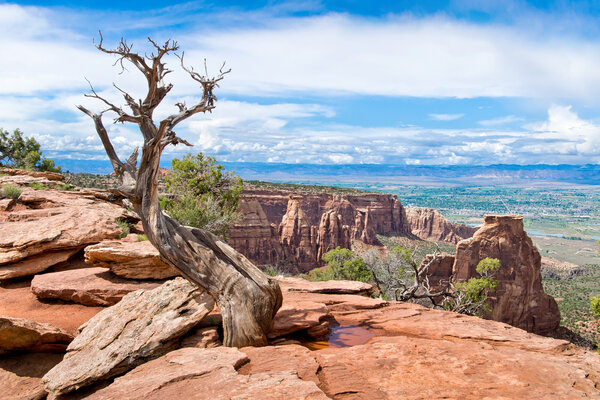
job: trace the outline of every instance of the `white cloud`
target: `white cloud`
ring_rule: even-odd
[[[456,120],[461,118],[465,115],[461,113],[462,114],[429,114],[429,118],[439,121],[451,121]]]
[[[494,118],[492,119],[479,121],[478,123],[483,126],[489,127],[490,126],[496,126],[509,124],[522,121],[524,119],[513,115],[509,115],[507,116]]]

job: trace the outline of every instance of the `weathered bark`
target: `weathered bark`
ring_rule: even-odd
[[[158,175],[160,159],[163,150],[168,144],[188,143],[176,136],[173,129],[176,124],[197,113],[212,110],[216,99],[211,92],[227,71],[214,78],[201,76],[190,69],[183,67],[203,88],[202,101],[190,108],[178,103],[180,112],[165,119],[157,126],[152,120],[152,112],[172,87],[162,84],[163,77],[169,72],[161,61],[162,56],[178,49],[177,42],[168,41],[161,47],[149,39],[157,51],[156,55],[143,57],[131,52],[131,46],[122,41],[115,50],[108,50],[102,47],[102,40],[97,47],[101,51],[119,56],[118,62],[130,61],[143,73],[148,82],[148,93],[145,99],[137,102],[124,91],[124,97],[133,114],[129,114],[97,95],[93,89],[89,97],[97,98],[108,105],[108,109],[96,114],[81,106],[77,107],[91,117],[117,175],[121,178],[122,184],[117,190],[128,199],[139,216],[149,240],[158,250],[163,259],[181,272],[186,278],[204,289],[213,296],[223,316],[224,345],[238,347],[267,344],[266,336],[272,325],[273,318],[282,303],[282,293],[276,281],[268,277],[242,255],[214,235],[201,229],[181,225],[160,210],[158,198]],[[136,168],[138,150],[124,163],[119,160],[102,122],[102,113],[109,111],[117,113],[116,122],[133,122],[138,124],[144,140],[139,168]]]

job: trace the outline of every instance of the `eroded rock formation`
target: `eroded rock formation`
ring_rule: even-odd
[[[437,241],[453,244],[455,244],[464,239],[469,238],[474,234],[477,228],[470,227],[462,224],[455,224],[450,222],[437,210],[429,208],[405,208],[406,217],[411,229],[412,233],[421,239]]]
[[[494,308],[490,318],[536,333],[546,333],[557,328],[560,321],[560,314],[555,300],[543,291],[541,272],[541,256],[524,229],[522,216],[505,215],[501,216],[489,215],[484,218],[484,224],[471,238],[458,242],[453,270],[454,280],[463,281],[471,277],[477,276],[476,267],[480,260],[487,257],[500,259],[501,267],[495,276],[499,283],[494,293],[489,295],[490,305]]]
[[[50,324],[37,322],[19,318],[15,318],[4,316],[0,316],[0,354],[6,354],[12,352],[64,352],[67,346],[73,339],[71,335]]]

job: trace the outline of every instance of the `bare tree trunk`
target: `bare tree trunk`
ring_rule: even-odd
[[[162,85],[162,79],[168,72],[161,60],[163,55],[178,49],[176,42],[167,41],[163,46],[159,46],[149,39],[157,51],[157,55],[142,57],[131,51],[131,47],[123,39],[116,50],[108,50],[102,47],[102,39],[96,47],[106,53],[118,55],[120,63],[124,60],[132,62],[147,78],[149,87],[146,100],[137,102],[126,93],[122,92],[132,114],[127,113],[98,95],[93,89],[89,96],[101,100],[109,107],[98,115],[81,106],[77,107],[91,117],[115,171],[123,184],[116,190],[128,198],[139,216],[149,240],[158,250],[162,258],[182,273],[186,278],[204,289],[213,296],[223,316],[224,345],[237,347],[267,345],[266,336],[272,326],[273,319],[282,302],[282,295],[278,283],[264,274],[246,258],[216,236],[204,230],[181,225],[160,210],[158,195],[158,176],[160,160],[163,149],[170,144],[187,143],[176,136],[172,129],[178,123],[196,113],[209,111],[215,106],[212,90],[223,77],[223,72],[216,78],[209,79],[183,67],[203,87],[203,96],[200,103],[190,108],[178,103],[180,112],[169,117],[156,126],[152,121],[152,112],[172,87]],[[118,115],[116,122],[130,122],[137,123],[144,138],[144,143],[140,165],[136,169],[137,149],[124,164],[119,159],[111,143],[102,122],[102,113],[112,111]]]

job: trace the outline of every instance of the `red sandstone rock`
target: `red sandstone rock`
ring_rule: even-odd
[[[42,178],[46,179],[50,181],[64,181],[64,176],[59,173],[44,171],[34,171],[19,169],[0,167],[0,175],[17,176],[25,176],[37,178]]]
[[[312,293],[341,294],[349,294],[370,295],[373,291],[373,285],[364,282],[341,280],[336,280],[312,282],[301,278],[289,277],[276,277],[276,278],[280,285],[282,291],[292,291]]]
[[[487,257],[500,259],[501,267],[495,276],[499,283],[494,293],[487,296],[493,309],[491,318],[536,333],[550,332],[558,327],[560,320],[560,314],[555,300],[544,292],[541,281],[541,256],[523,228],[523,216],[495,216],[491,215],[485,217],[484,225],[471,238],[458,242],[453,270],[454,280],[463,281],[478,275],[475,269],[480,260]]]
[[[302,380],[293,372],[283,372],[240,374],[235,370],[248,361],[248,357],[242,352],[234,348],[221,347],[217,349],[202,349],[188,348],[174,351],[158,359],[149,362],[118,378],[109,386],[88,397],[89,400],[130,400],[144,399],[148,400],[179,399],[249,400],[254,399],[277,400],[326,400],[327,398],[314,382]]]
[[[445,219],[443,215],[437,210],[429,208],[406,208],[406,216],[411,228],[412,233],[423,240],[428,240],[439,241],[452,244],[456,244],[461,240],[471,237],[477,229],[461,224],[454,224]]]
[[[317,303],[310,301],[300,301],[286,302],[284,297],[284,303],[277,313],[274,319],[272,328],[268,335],[270,339],[289,334],[294,332],[308,329],[318,325],[330,314],[324,303]]]
[[[342,248],[351,248],[351,244],[350,231],[348,225],[342,225],[342,219],[340,214],[333,210],[328,210],[322,215],[318,230],[317,260],[321,260],[323,255],[329,251],[334,249],[338,246]]]
[[[53,299],[59,299],[92,306],[96,305],[109,306],[117,303],[127,294],[140,289],[152,289],[160,286],[161,282],[144,282],[120,278],[112,274],[108,268],[91,268],[79,269],[36,275],[31,283],[31,290],[38,298]]]
[[[426,274],[428,276],[431,292],[435,292],[443,290],[448,290],[452,279],[453,267],[455,259],[454,255],[451,255],[446,253],[438,254],[433,260],[433,255],[427,255],[422,261],[419,269],[421,272],[424,268],[428,268]]]
[[[257,264],[283,265],[284,269],[290,265],[299,266],[301,272],[322,264],[321,255],[338,246],[349,248],[353,242],[372,244],[378,244],[376,233],[392,233],[400,235],[410,235],[410,228],[406,220],[404,209],[395,196],[380,194],[337,195],[308,193],[300,194],[282,191],[246,190],[240,201],[240,210],[245,218],[230,231],[230,244]]]
[[[64,352],[68,344],[73,340],[72,336],[50,324],[40,323],[20,318],[16,318],[4,316],[0,316],[0,354],[4,354],[17,351],[38,352]]]
[[[91,195],[83,195],[71,192],[60,192],[52,190],[36,190],[25,188],[20,197],[21,208],[17,211],[0,212],[0,279],[4,279],[36,273],[58,262],[64,261],[64,256],[79,249],[85,245],[99,242],[105,239],[117,237],[122,232],[114,219],[127,217],[126,210],[117,205],[99,199]]]
[[[179,275],[179,272],[172,267],[161,260],[158,250],[148,241],[113,240],[111,241],[105,241],[85,248],[85,262],[93,265],[97,267],[109,268],[114,274],[125,278],[136,279],[165,279],[174,277]]]
[[[212,310],[214,302],[208,294],[189,282],[181,278],[176,278],[152,290],[140,290],[129,294],[119,303],[102,311],[80,327],[80,333],[69,346],[64,359],[44,376],[42,380],[47,390],[54,395],[60,395],[91,384],[97,381],[121,374],[151,359],[159,357],[179,345],[179,338],[190,330]]]
[[[54,353],[30,353],[28,354],[23,354],[3,355],[0,359],[0,393],[2,400],[41,400],[46,399],[47,393],[41,383],[41,376],[58,363],[62,358],[64,354]]]
[[[252,198],[246,199],[244,198],[239,201],[238,212],[242,217],[242,220],[235,224],[230,231],[228,242],[234,248],[243,253],[246,257],[255,262],[262,265],[276,265],[284,260],[283,255],[283,250],[279,241],[278,228],[271,225],[258,201]]]
[[[308,218],[301,207],[299,201],[293,197],[289,199],[286,215],[283,216],[279,229],[280,242],[284,250],[286,258],[295,260],[295,265],[300,271],[305,272],[311,270],[319,265],[317,258],[318,253],[317,249],[318,241],[318,236],[317,227],[310,224]]]

